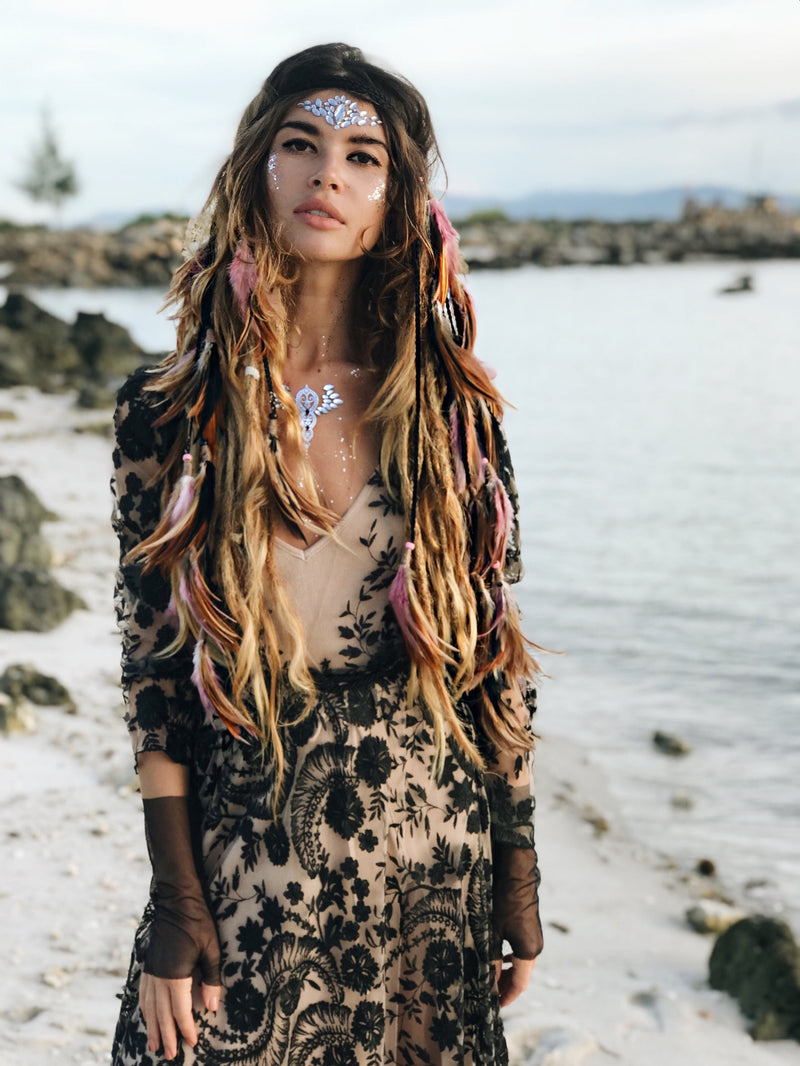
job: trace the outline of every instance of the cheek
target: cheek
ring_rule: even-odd
[[[366,193],[369,239],[371,246],[377,241],[385,221],[387,210],[387,185],[385,180],[378,180],[373,183]]]
[[[382,180],[377,182],[368,194],[367,198],[370,203],[382,211],[385,205],[386,197],[386,182]]]

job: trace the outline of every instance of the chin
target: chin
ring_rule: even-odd
[[[333,242],[327,242],[320,240],[303,240],[289,243],[290,253],[298,258],[301,262],[312,263],[333,263],[338,262],[345,263],[363,258],[364,250],[359,247],[337,245]]]

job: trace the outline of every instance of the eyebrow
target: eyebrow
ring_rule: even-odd
[[[316,125],[301,121],[287,121],[280,127],[278,132],[284,129],[294,129],[305,133],[312,136],[321,136],[321,131]],[[382,140],[375,138],[363,133],[353,133],[347,137],[348,143],[370,145],[374,145],[382,148],[388,152],[388,145]]]

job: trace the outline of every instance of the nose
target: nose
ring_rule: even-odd
[[[335,177],[328,176],[327,173],[319,172],[311,178],[311,183],[314,188],[328,188],[334,190],[338,190],[339,184]]]
[[[340,176],[338,172],[337,164],[331,153],[327,153],[320,157],[318,166],[312,175],[310,181],[312,187],[316,189],[325,188],[333,190],[340,190]]]

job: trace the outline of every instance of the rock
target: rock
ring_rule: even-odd
[[[73,428],[73,432],[79,435],[91,434],[110,439],[113,439],[114,433],[113,421],[111,416],[94,422],[88,422]]]
[[[659,750],[666,754],[673,756],[680,756],[688,754],[691,750],[690,745],[680,737],[657,730],[652,737],[652,744]]]
[[[725,991],[736,998],[744,1014],[753,1020],[751,1035],[756,1039],[792,1039],[800,1041],[800,951],[791,930],[786,923],[770,917],[755,915],[735,923],[719,936],[713,947],[709,962],[709,981],[712,988]]]
[[[41,522],[55,518],[17,475],[0,478],[0,629],[46,631],[61,623],[75,608],[85,606],[79,596],[64,588],[47,572],[52,552],[40,532]]]
[[[582,812],[582,819],[593,828],[595,835],[600,837],[609,831],[610,826],[606,817],[591,806],[586,806]]]
[[[15,701],[25,700],[41,706],[57,706],[64,707],[72,713],[75,709],[75,704],[66,687],[54,677],[42,673],[29,664],[10,664],[0,677],[0,691]]]
[[[676,793],[671,797],[670,802],[673,808],[677,810],[691,810],[694,806],[694,801],[691,796],[684,793]]]
[[[5,693],[0,692],[0,734],[8,734],[18,732],[35,732],[37,727],[37,719],[33,707],[26,701],[15,701]]]
[[[25,630],[44,632],[51,630],[65,620],[73,610],[87,606],[79,595],[64,588],[43,568],[12,566],[0,563],[0,628],[16,631]]]
[[[12,292],[8,296],[5,304],[0,310],[0,327],[5,328],[0,341],[0,386],[32,385],[49,390],[66,387],[71,376],[80,370],[81,356],[69,338],[70,327],[67,323],[43,310],[24,294]]]
[[[691,928],[700,933],[714,933],[718,934],[728,929],[731,925],[745,917],[745,913],[734,907],[712,900],[703,900],[687,909],[686,918]]]
[[[56,391],[68,388],[83,388],[85,406],[107,405],[112,402],[115,390],[132,371],[150,360],[123,327],[107,320],[102,314],[78,313],[75,323],[71,325],[41,309],[24,294],[11,292],[0,312],[0,387],[31,385],[46,391]]]
[[[40,526],[43,521],[53,520],[56,516],[46,508],[42,504],[21,478],[15,475],[0,477],[0,563],[8,565],[25,565],[37,567],[49,566],[51,557],[50,550],[40,533]]]
[[[87,382],[80,387],[76,399],[76,405],[80,408],[92,410],[106,408],[112,405],[114,396],[114,389],[108,386],[104,386],[96,382]],[[82,432],[79,428],[76,432]]]
[[[110,379],[123,379],[145,362],[145,353],[132,339],[128,331],[123,327],[106,319],[104,315],[78,312],[75,322],[70,330],[70,339],[80,354],[82,364],[83,376],[96,381],[106,381]]]
[[[706,877],[713,877],[716,873],[716,866],[712,859],[702,858],[697,861],[695,868],[695,872],[701,876]]]

